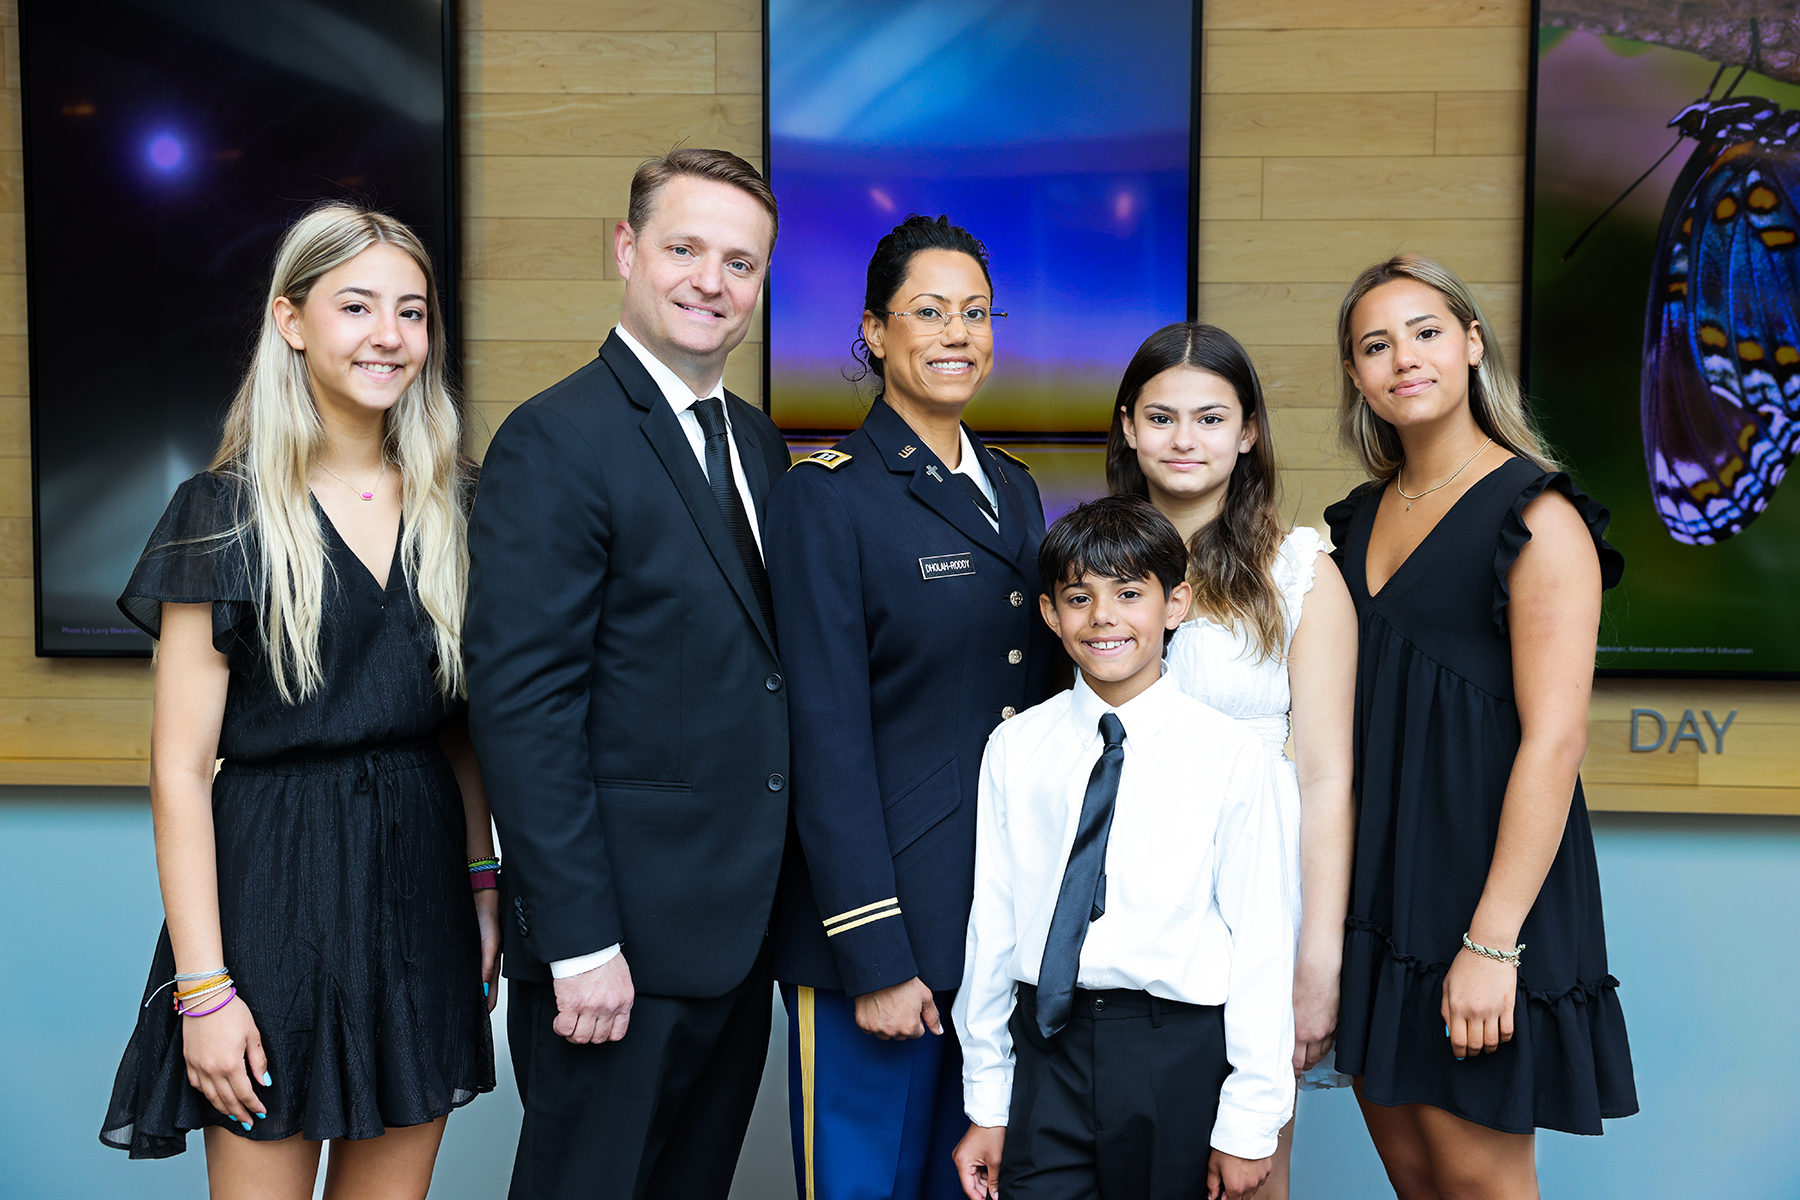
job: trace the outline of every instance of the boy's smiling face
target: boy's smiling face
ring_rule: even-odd
[[[1144,579],[1116,579],[1085,573],[1060,585],[1054,598],[1040,595],[1041,612],[1094,691],[1108,706],[1117,707],[1144,691],[1160,677],[1165,630],[1177,628],[1188,610],[1191,592],[1185,580],[1177,584],[1167,593],[1154,575]]]

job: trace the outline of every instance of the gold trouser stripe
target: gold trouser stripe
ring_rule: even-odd
[[[801,985],[798,989],[798,1022],[801,1081],[805,1200],[815,1200],[814,1152],[816,1035],[815,1020],[815,993],[812,987]]]
[[[891,897],[825,919],[823,923],[828,929],[839,923],[862,915],[877,909],[897,904],[897,897]]]
[[[827,930],[828,938],[867,924],[884,919],[901,916],[901,911],[897,904],[885,911],[880,911],[847,923],[838,925]]]

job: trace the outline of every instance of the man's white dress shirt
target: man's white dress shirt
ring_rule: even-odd
[[[705,396],[697,396],[675,372],[657,358],[620,324],[614,331],[639,359],[672,407],[705,475],[705,434],[692,407],[700,399],[725,397],[721,378]],[[554,979],[568,978],[603,965],[621,953],[621,944],[615,944],[601,950],[572,959],[558,960],[549,964]],[[748,486],[735,438],[728,438],[731,467],[748,522],[761,554],[762,544],[756,508]],[[731,428],[729,406],[724,406],[727,431]]]
[[[1106,853],[1106,910],[1085,935],[1076,982],[1083,989],[1136,989],[1172,1001],[1224,1006],[1225,1047],[1233,1070],[1223,1086],[1211,1146],[1247,1160],[1268,1157],[1293,1109],[1293,929],[1285,894],[1278,803],[1266,750],[1253,732],[1184,693],[1166,676],[1115,711],[1126,732],[1121,778]],[[974,894],[963,978],[953,1011],[963,1050],[965,1108],[978,1126],[1007,1124],[1015,1054],[1009,1029],[1017,981],[1036,985],[1050,922],[1077,829],[1088,778],[1104,747],[1097,725],[1109,708],[1081,677],[1072,688],[1000,725],[989,738],[980,782]]]

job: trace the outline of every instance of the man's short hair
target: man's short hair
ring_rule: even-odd
[[[1081,504],[1055,522],[1040,545],[1038,564],[1042,592],[1055,603],[1061,585],[1083,576],[1147,580],[1154,575],[1167,599],[1175,586],[1185,580],[1188,558],[1186,548],[1171,521],[1146,499],[1133,495],[1115,495]]]
[[[770,215],[773,245],[779,222],[776,198],[763,176],[745,160],[729,151],[703,148],[681,148],[643,162],[635,173],[631,184],[627,220],[634,234],[641,233],[651,214],[658,196],[670,180],[682,176],[705,179],[734,186],[756,199]]]

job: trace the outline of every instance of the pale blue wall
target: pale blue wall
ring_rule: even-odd
[[[1741,1200],[1789,1200],[1800,1195],[1800,1105],[1793,1102],[1791,1028],[1800,970],[1800,819],[1598,815],[1594,822],[1606,901],[1611,955],[1632,1037],[1642,1111],[1595,1140],[1544,1134],[1538,1147],[1545,1197],[1659,1200],[1710,1194]],[[14,978],[0,993],[0,1197],[64,1200],[117,1196],[156,1200],[205,1194],[200,1149],[163,1162],[132,1162],[97,1143],[96,1134],[160,921],[147,803],[136,789],[0,789],[0,841],[23,912],[4,938]],[[1347,1200],[1391,1195],[1349,1096],[1327,1092],[1303,1103],[1295,1173],[1295,1197]],[[502,1197],[520,1110],[505,1066],[499,1090],[452,1117],[432,1196],[446,1200]],[[792,1195],[780,1093],[784,1056],[779,1038],[734,1200],[777,1200]]]

